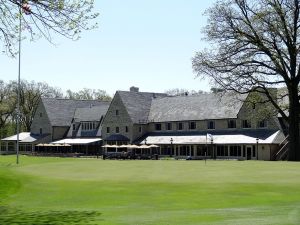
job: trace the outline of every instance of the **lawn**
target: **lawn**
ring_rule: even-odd
[[[272,224],[285,225],[300,225],[300,163],[284,162],[228,161],[208,161],[206,165],[203,161],[183,161],[169,160],[147,161],[127,161],[87,159],[20,157],[21,165],[15,165],[15,158],[11,156],[0,156],[0,225],[9,225],[33,224],[42,225],[82,224],[91,225],[182,225],[225,225],[268,225]]]

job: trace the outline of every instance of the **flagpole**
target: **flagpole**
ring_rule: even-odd
[[[20,84],[21,66],[21,43],[22,19],[22,7],[21,9],[22,4],[22,0],[20,0],[19,11],[19,41],[18,39],[19,44],[18,61],[18,75],[17,94],[17,136],[16,155],[16,163],[19,164],[19,141],[20,123]]]

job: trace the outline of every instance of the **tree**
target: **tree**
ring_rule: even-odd
[[[255,91],[264,94],[281,115],[284,120],[288,122],[289,136],[289,160],[295,160],[300,161],[299,128],[299,115],[300,109],[298,88],[300,79],[300,50],[299,33],[300,23],[299,19],[300,13],[300,6],[298,0],[226,0],[219,1],[207,11],[208,19],[208,24],[204,30],[205,38],[211,45],[211,49],[205,49],[197,53],[193,59],[193,68],[199,77],[209,77],[216,83],[218,87],[227,90],[232,90],[239,93],[247,93]],[[270,87],[284,87],[287,94],[280,97],[288,97],[288,113],[281,108],[278,97],[270,92]]]
[[[6,135],[5,128],[8,122],[11,118],[11,116],[14,111],[14,107],[15,107],[14,103],[11,89],[8,86],[4,81],[0,80],[0,139],[4,136]]]
[[[205,93],[204,91],[200,90],[198,91],[185,89],[173,88],[175,89],[170,89],[164,92],[170,96],[180,96],[193,95],[197,95]]]
[[[98,89],[96,89],[98,90],[85,88],[77,92],[74,92],[70,90],[67,90],[66,98],[72,99],[85,100],[96,100],[109,101],[112,99],[111,96],[108,95],[106,91]]]
[[[39,82],[37,83],[33,81],[29,82],[25,80],[22,80],[20,86],[20,119],[22,126],[23,128],[24,126],[25,131],[30,131],[30,129],[34,115],[36,109],[38,105],[41,98],[41,97],[48,98],[59,98],[63,97],[63,95],[60,89],[49,86],[47,83],[43,83]],[[13,91],[14,95],[15,95],[14,99],[16,105],[16,96],[18,85],[16,81],[11,81],[9,85]]]
[[[98,24],[90,24],[90,21],[94,19],[98,16],[98,13],[93,13],[92,11],[94,4],[94,0],[84,0],[80,1],[74,0],[2,0],[0,6],[0,40],[3,44],[3,52],[13,56],[16,54],[16,45],[19,39],[19,29],[20,25],[19,21],[21,18],[22,26],[22,33],[29,36],[32,41],[42,37],[51,42],[53,33],[56,33],[73,40],[79,39],[81,31],[92,29]]]

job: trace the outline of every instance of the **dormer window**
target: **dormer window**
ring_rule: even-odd
[[[96,123],[94,122],[83,122],[82,125],[82,129],[83,131],[94,130],[96,129]]]

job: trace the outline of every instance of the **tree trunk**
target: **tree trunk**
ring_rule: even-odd
[[[299,137],[300,139],[299,126],[299,111],[300,107],[298,93],[298,87],[294,85],[293,86],[289,88],[289,149],[288,160],[291,161],[300,161],[300,144]]]

